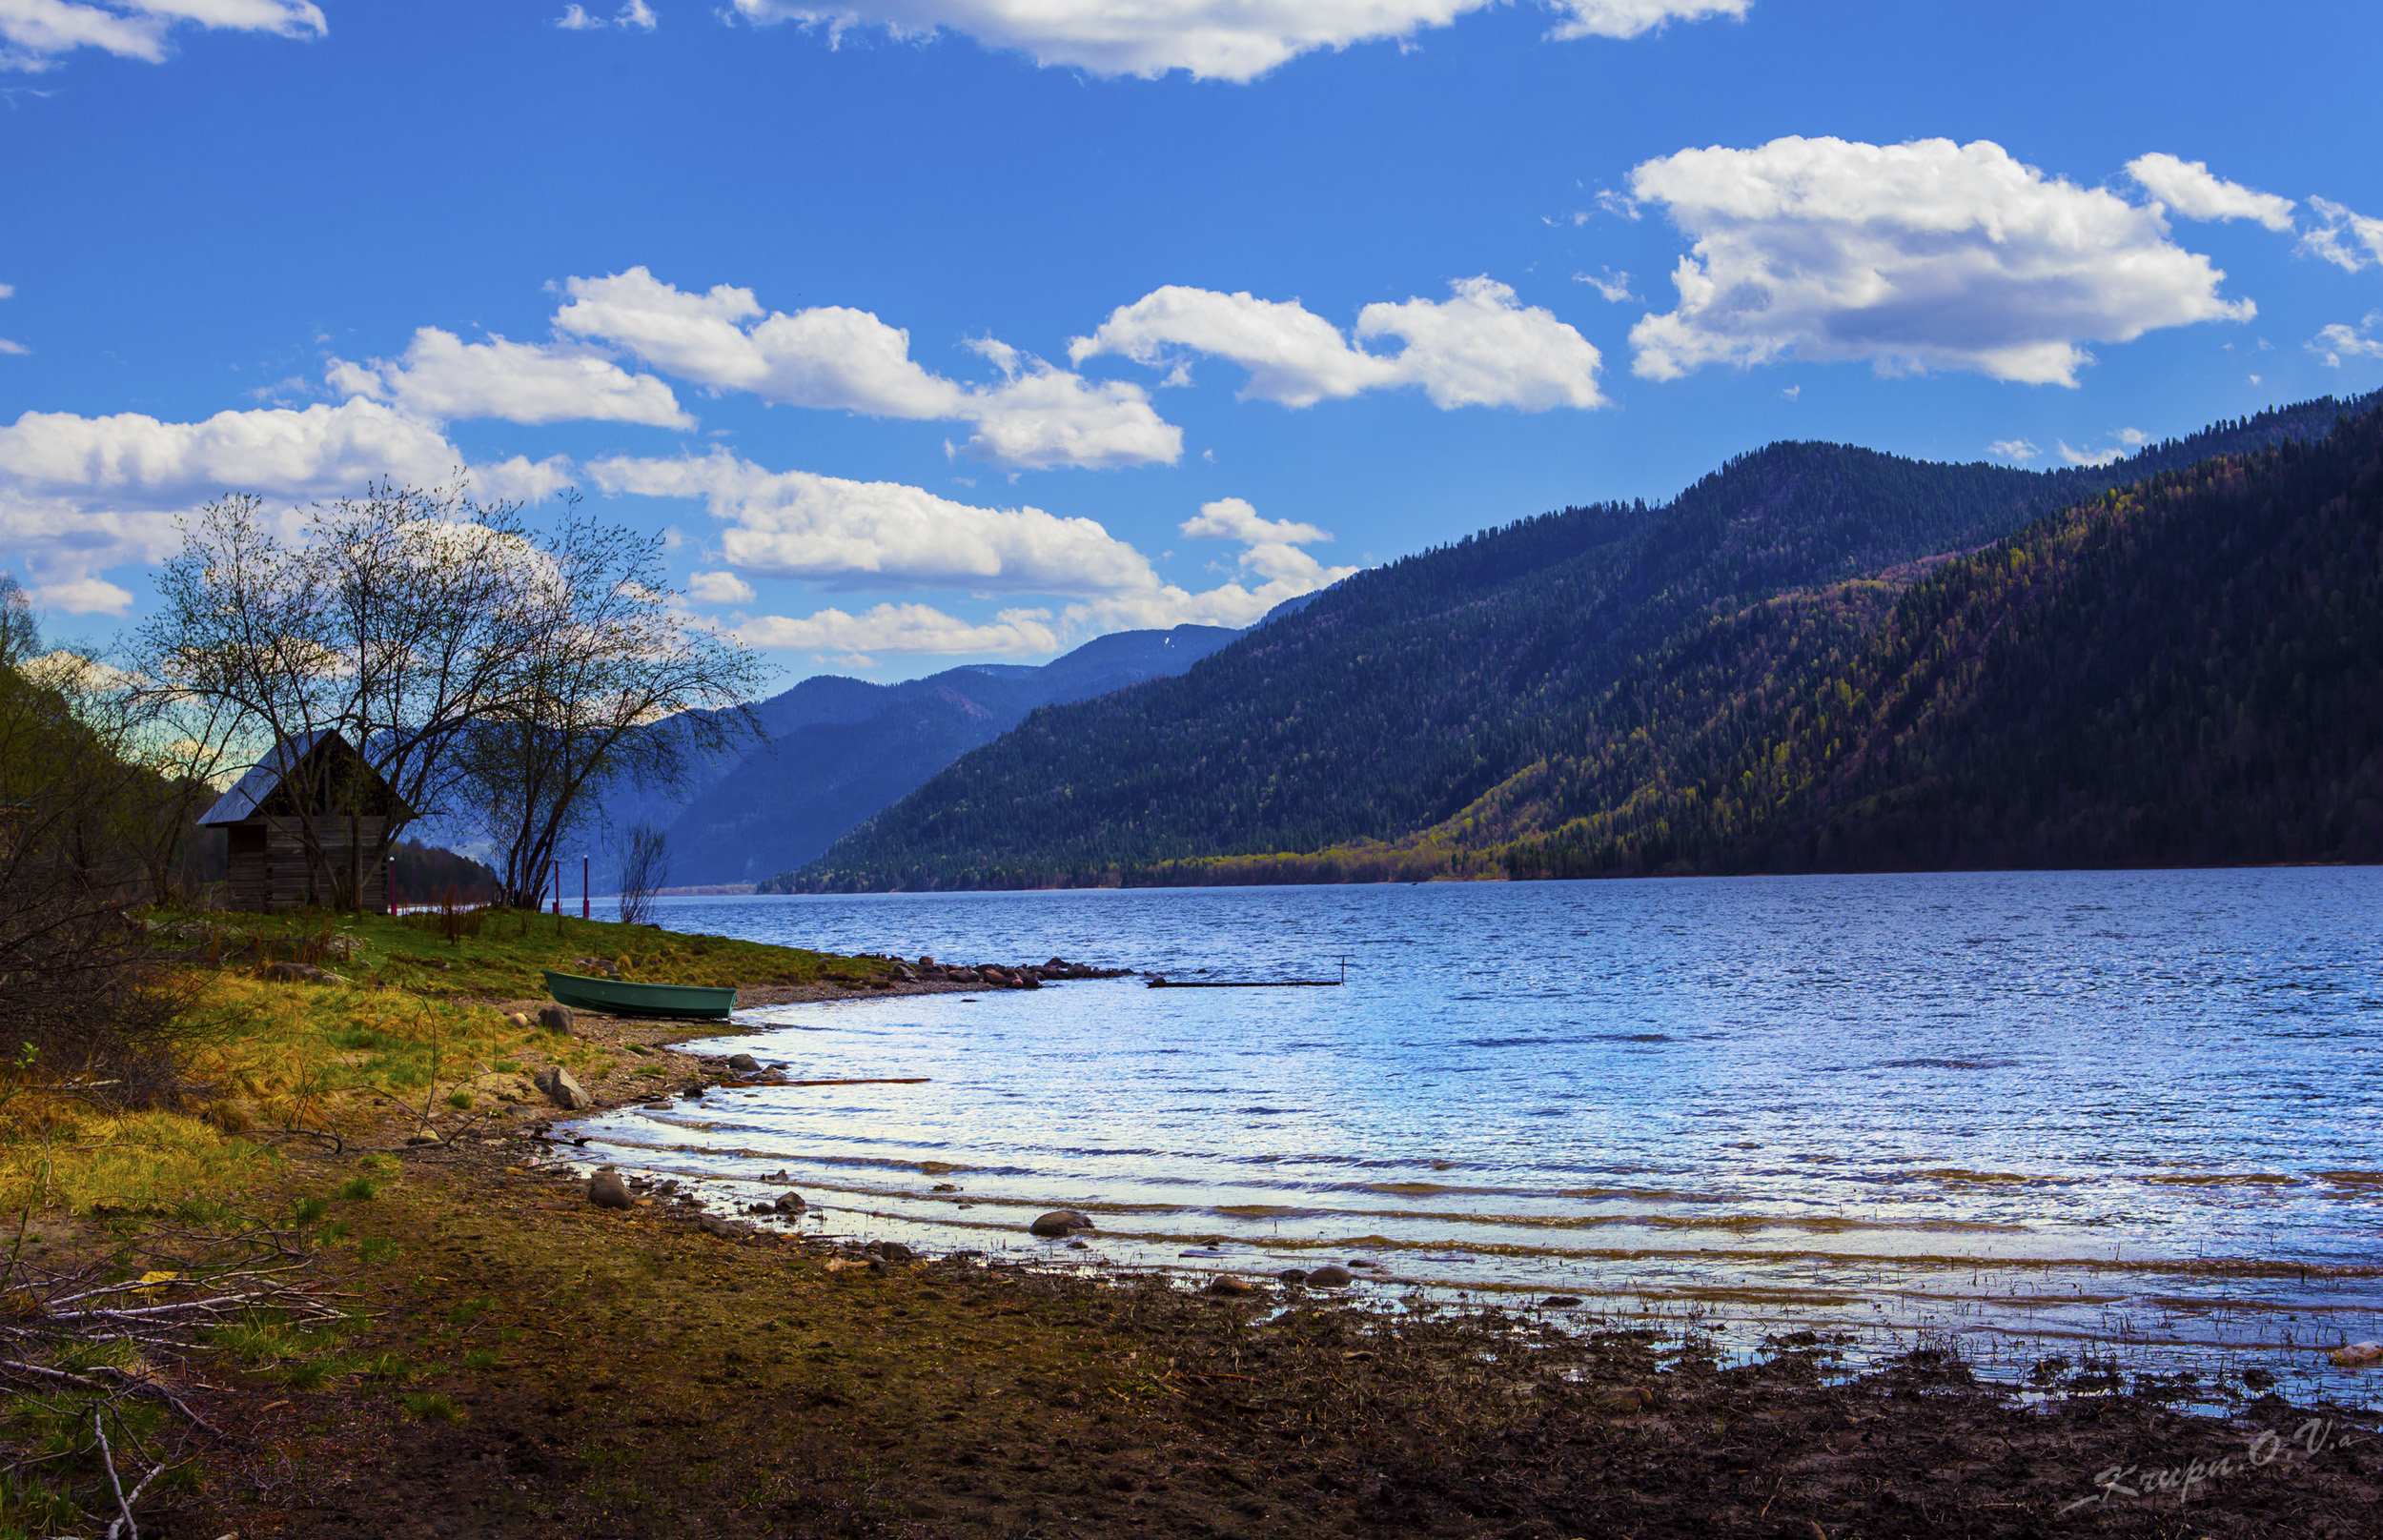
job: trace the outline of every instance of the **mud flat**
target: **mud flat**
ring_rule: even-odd
[[[1459,1313],[1368,1308],[1331,1290],[1075,1273],[967,1256],[916,1261],[710,1218],[660,1202],[608,1211],[527,1132],[366,1157],[391,1175],[375,1198],[336,1205],[344,1236],[313,1253],[316,1282],[358,1309],[342,1373],[302,1390],[262,1367],[217,1366],[203,1408],[227,1434],[193,1488],[160,1497],[143,1532],[210,1536],[1088,1535],[1672,1535],[2370,1534],[2383,1495],[2383,1447],[2372,1415],[2262,1397],[2220,1418],[2177,1409],[2191,1388],[2075,1365],[2047,1368],[2040,1391],[1992,1387],[1933,1351],[1847,1379],[1824,1341],[1791,1336],[1740,1368],[1548,1305]],[[324,1155],[292,1165],[296,1190],[338,1190],[355,1159]]]

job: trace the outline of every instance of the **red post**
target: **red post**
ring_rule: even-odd
[[[558,859],[552,861],[554,887],[553,911],[556,918],[560,919],[561,915],[560,902],[561,881],[560,861]]]
[[[592,919],[590,892],[590,857],[583,853],[582,861],[582,920],[586,921]]]
[[[397,908],[397,885],[396,860],[393,855],[387,859],[387,913],[394,917]]]

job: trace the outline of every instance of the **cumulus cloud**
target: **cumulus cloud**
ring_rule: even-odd
[[[738,572],[805,579],[844,588],[890,586],[1057,595],[1074,598],[1061,610],[1005,610],[989,628],[917,604],[882,604],[859,616],[832,608],[806,618],[763,617],[741,625],[739,634],[755,645],[826,652],[1047,653],[1076,638],[1124,627],[1167,627],[1187,622],[1247,626],[1277,604],[1349,577],[1353,566],[1326,567],[1297,547],[1333,538],[1312,524],[1264,518],[1243,498],[1212,501],[1179,527],[1188,537],[1234,541],[1243,545],[1232,578],[1198,593],[1162,579],[1143,554],[1090,517],[1063,518],[1033,507],[990,508],[960,503],[916,487],[767,470],[721,450],[703,457],[602,459],[586,468],[593,482],[607,493],[701,498],[723,523],[722,553]],[[735,572],[696,574],[690,591],[707,602],[750,603],[753,592]]]
[[[831,607],[803,618],[765,617],[737,628],[737,638],[752,647],[837,654],[856,666],[867,666],[871,653],[950,655],[1039,656],[1056,652],[1064,643],[1048,609],[1001,610],[990,624],[972,623],[927,605],[881,603],[857,616]]]
[[[2040,456],[2042,451],[2030,441],[2024,438],[1998,439],[1988,446],[1988,453],[1997,456],[2024,463]]]
[[[690,578],[689,592],[692,598],[701,602],[719,604],[749,604],[757,598],[755,589],[731,572],[695,572]]]
[[[831,28],[880,27],[898,37],[919,37],[946,30],[966,33],[988,47],[1022,51],[1045,66],[1071,66],[1101,74],[1153,77],[1180,69],[1197,77],[1247,82],[1303,53],[1381,39],[1405,38],[1491,4],[1491,0],[1148,0],[1130,7],[1095,0],[734,0],[736,13],[755,25],[790,21]],[[1556,18],[1550,37],[1635,38],[1673,21],[1743,16],[1752,0],[1545,0]]]
[[[611,17],[591,14],[580,4],[567,4],[563,14],[551,24],[561,30],[589,30],[616,28],[652,32],[658,25],[658,18],[644,0],[631,0]]]
[[[453,334],[427,326],[417,331],[401,361],[373,360],[361,366],[334,358],[326,376],[336,391],[393,403],[410,414],[436,420],[498,418],[533,426],[569,420],[608,420],[686,429],[695,426],[664,382],[651,375],[634,375],[586,348],[512,342],[498,334],[480,343],[465,343]]]
[[[1483,276],[1456,281],[1451,299],[1373,303],[1361,310],[1352,337],[1298,303],[1171,285],[1115,310],[1091,335],[1073,339],[1069,351],[1073,362],[1109,354],[1183,374],[1182,353],[1224,357],[1250,372],[1241,395],[1298,408],[1379,389],[1418,386],[1443,410],[1471,405],[1512,406],[1528,411],[1603,405],[1597,382],[1601,355],[1582,335],[1543,308],[1521,306],[1511,287]],[[1365,343],[1402,343],[1396,352],[1371,351]]]
[[[23,554],[51,603],[119,614],[131,596],[95,576],[119,564],[157,561],[179,546],[177,517],[213,497],[234,491],[301,499],[356,494],[375,476],[425,486],[449,481],[464,464],[464,455],[435,429],[382,403],[357,397],[341,405],[221,413],[201,422],[174,423],[132,413],[98,417],[30,411],[0,431],[0,538]],[[535,499],[551,494],[568,478],[560,458],[536,463],[518,457],[467,469],[476,490],[491,497]]]
[[[1986,140],[1962,146],[1942,138],[1884,147],[1828,138],[1785,137],[1751,150],[1693,149],[1638,166],[1630,178],[1635,196],[1661,206],[1696,244],[1673,273],[1680,304],[1633,327],[1636,374],[1667,380],[1714,363],[1749,366],[1788,357],[1869,361],[1883,373],[1970,369],[2006,381],[2074,385],[2089,341],[2128,341],[2152,329],[2253,315],[2252,303],[2219,298],[2220,270],[2170,242],[2162,211],[2041,173]]]
[[[2311,196],[2310,205],[2323,222],[2303,234],[2301,249],[2353,273],[2383,260],[2383,220],[2362,215],[2344,206],[2322,197]]]
[[[746,572],[823,581],[846,587],[891,584],[963,588],[979,592],[1105,593],[1156,582],[1145,557],[1090,518],[1062,518],[1033,507],[987,508],[962,504],[903,483],[856,481],[800,471],[771,472],[723,450],[702,457],[598,459],[587,468],[595,484],[607,492],[699,498],[727,525],[721,546],[728,564]]]
[[[2250,218],[2274,232],[2291,231],[2294,201],[2216,177],[2203,161],[2187,162],[2171,154],[2154,152],[2128,163],[2128,173],[2171,212],[2192,220],[2218,221]]]
[[[2341,323],[2327,324],[2306,346],[2319,355],[2326,368],[2341,368],[2344,360],[2365,357],[2383,359],[2383,309],[2368,313],[2356,328]]]
[[[722,285],[698,294],[662,281],[641,266],[609,276],[568,280],[569,300],[554,317],[560,332],[625,349],[668,375],[714,389],[749,392],[782,404],[915,420],[962,420],[975,424],[968,452],[1006,466],[1034,468],[1061,465],[1109,467],[1178,460],[1181,430],[1162,421],[1138,386],[1090,382],[995,342],[977,345],[1002,372],[996,383],[964,383],[935,375],[909,357],[910,334],[864,310],[826,305],[791,314],[764,311],[751,291]]]
[[[324,15],[310,0],[0,0],[0,69],[32,72],[47,70],[79,48],[94,48],[111,54],[154,63],[167,58],[169,34],[176,26],[193,25],[205,29],[264,32],[286,37],[321,36],[328,30]]]

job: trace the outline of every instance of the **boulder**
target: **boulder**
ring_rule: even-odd
[[[779,1194],[772,1206],[776,1211],[784,1214],[801,1214],[806,1210],[806,1201],[799,1194],[791,1192]]]
[[[588,1194],[591,1204],[601,1208],[627,1210],[634,1206],[634,1200],[618,1172],[609,1166],[596,1172],[589,1180]]]
[[[708,1234],[723,1238],[733,1238],[743,1233],[742,1227],[734,1222],[710,1213],[699,1214],[697,1221],[699,1227]]]
[[[2342,1368],[2361,1368],[2383,1364],[2383,1344],[2375,1341],[2364,1341],[2343,1347],[2330,1354],[2332,1364]]]
[[[538,1014],[538,1023],[543,1029],[564,1035],[572,1035],[574,1023],[573,1014],[570,1008],[558,1003],[550,1003],[540,1007]]]
[[[536,1073],[535,1083],[539,1089],[551,1103],[565,1110],[582,1110],[594,1106],[593,1100],[567,1070],[559,1065],[552,1065]]]
[[[1259,1292],[1257,1286],[1246,1280],[1229,1275],[1219,1275],[1212,1280],[1204,1292],[1214,1296],[1243,1298],[1253,1296]]]
[[[439,1144],[442,1140],[434,1128],[424,1124],[407,1138],[407,1145],[417,1146]]]
[[[1031,1234],[1042,1238],[1058,1239],[1096,1227],[1091,1220],[1081,1212],[1072,1210],[1056,1210],[1042,1215],[1032,1222],[1029,1227]]]
[[[1335,1265],[1327,1265],[1308,1272],[1305,1282],[1312,1287],[1331,1288],[1346,1287],[1354,1282],[1354,1275],[1346,1268]]]
[[[936,966],[934,958],[930,955],[921,955],[917,961],[917,966],[923,970]]]
[[[1285,1269],[1278,1276],[1278,1280],[1286,1285],[1296,1286],[1305,1284],[1309,1276],[1306,1270],[1297,1268]]]
[[[739,1053],[729,1057],[727,1061],[728,1067],[736,1071],[747,1073],[759,1071],[762,1067],[760,1062],[750,1054]]]
[[[878,1247],[879,1254],[886,1261],[896,1263],[906,1263],[915,1260],[916,1253],[903,1242],[881,1242]]]

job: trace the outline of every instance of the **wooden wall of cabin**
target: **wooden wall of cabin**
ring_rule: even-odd
[[[255,912],[269,912],[304,906],[309,902],[308,857],[298,822],[295,818],[255,818],[227,826],[228,843],[227,897],[233,908]],[[327,863],[312,888],[317,901],[327,907],[335,902],[337,888],[332,873],[345,874],[350,861],[349,820],[327,821],[318,830]],[[372,855],[383,820],[370,817],[353,821],[363,853],[362,907],[373,912],[386,912],[388,881]]]

